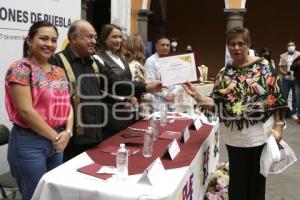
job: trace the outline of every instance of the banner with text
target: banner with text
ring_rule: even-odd
[[[60,51],[67,42],[67,32],[70,25],[74,20],[81,18],[81,0],[28,0],[24,1],[16,0],[1,0],[0,11],[0,53],[1,57],[0,62],[0,114],[0,123],[10,127],[11,124],[6,113],[4,96],[5,96],[4,81],[7,69],[12,62],[22,57],[24,39],[27,35],[30,26],[33,23],[40,20],[46,20],[51,22],[58,28],[59,36],[58,40],[57,51]]]

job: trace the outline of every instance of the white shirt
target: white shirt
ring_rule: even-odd
[[[147,81],[152,82],[150,81],[157,80],[161,80],[160,68],[159,63],[159,54],[157,53],[155,53],[147,59],[144,65],[144,68],[146,76]],[[164,97],[169,92],[175,93],[175,85],[171,85],[166,88],[169,88],[162,91],[164,92],[159,93],[155,93],[155,99],[157,99],[157,102],[161,102],[159,103],[165,102]]]
[[[118,66],[124,70],[125,70],[125,67],[121,59],[117,56],[111,53],[113,52],[106,50],[107,55],[115,62],[119,65]],[[102,65],[106,65],[105,64],[102,58],[97,55],[93,55],[93,57],[99,61]]]
[[[160,80],[161,78],[160,74],[159,63],[158,61],[159,57],[158,53],[155,53],[147,59],[144,65],[145,72],[147,80],[151,81],[156,80]]]
[[[233,130],[231,130],[231,127],[225,129],[228,129],[226,130],[221,130],[222,135],[223,133],[224,143],[231,146],[240,147],[254,147],[259,146],[265,143],[269,137],[271,132],[271,128],[273,127],[274,121],[274,117],[272,116],[264,123],[260,123],[262,122],[252,125],[251,125],[247,128],[243,128],[241,131],[237,130],[237,126],[233,126]]]
[[[125,67],[123,63],[119,57],[115,55],[112,54],[111,51],[106,51],[106,52],[109,56],[111,58],[118,64],[118,66],[124,70],[125,70]],[[114,95],[107,92],[103,90],[101,90],[105,96],[106,95],[107,95],[113,98],[114,99],[124,101],[125,99],[125,97],[119,96]],[[93,55],[93,57],[99,61],[102,65],[106,65],[105,64],[103,60],[100,56],[97,55]]]
[[[288,55],[287,60],[287,70],[288,72],[292,71],[290,70],[290,66],[291,66],[294,59],[292,55]]]

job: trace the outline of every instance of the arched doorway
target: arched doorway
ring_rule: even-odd
[[[89,1],[87,5],[87,20],[93,25],[99,35],[102,25],[109,23],[110,23],[110,19],[111,15],[110,11],[111,5],[111,1],[109,0],[96,0],[92,1]]]

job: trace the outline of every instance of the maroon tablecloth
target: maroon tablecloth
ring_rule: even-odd
[[[187,143],[179,143],[180,153],[176,156],[174,160],[166,159],[162,157],[167,148],[167,146],[172,140],[159,139],[154,142],[153,152],[153,156],[151,158],[147,158],[143,157],[141,147],[139,152],[133,155],[129,156],[129,175],[137,174],[141,173],[158,157],[160,157],[164,166],[166,169],[177,168],[190,165],[190,164],[198,151],[202,143],[210,133],[213,127],[209,125],[204,124],[198,131],[190,129],[190,137]],[[120,134],[131,132],[135,132],[127,128],[110,138],[104,141],[96,147],[91,149],[86,152],[91,158],[94,162],[99,164],[103,166],[115,166],[115,155],[101,151],[104,148],[113,146],[118,147],[120,143],[131,142],[136,142],[143,143],[143,137],[129,138],[123,138]],[[159,127],[159,134],[161,134],[166,130],[183,132],[184,128],[192,124],[192,119],[181,119],[176,121],[173,123],[168,123],[168,125],[164,127]],[[140,121],[131,126],[137,128],[147,128],[149,125],[149,121]],[[93,172],[89,172],[90,176]]]
[[[97,177],[101,179],[105,180],[113,176],[111,175],[113,174],[103,174],[97,173],[95,172],[99,171],[102,166],[100,164],[96,163],[92,163],[92,164],[85,166],[81,168],[77,169],[78,171],[89,175]]]

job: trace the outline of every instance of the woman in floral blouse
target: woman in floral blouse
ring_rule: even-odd
[[[141,37],[139,35],[135,34],[130,36],[129,36],[125,43],[123,47],[124,49],[124,54],[129,64],[130,69],[132,76],[132,80],[134,81],[141,82],[145,82],[145,73],[144,68],[143,66],[145,61],[144,48],[144,44]]]
[[[123,48],[124,54],[129,64],[130,69],[132,76],[132,81],[140,82],[145,83],[146,81],[144,66],[143,66],[145,61],[144,48],[144,44],[142,38],[138,34],[134,34],[130,36],[129,36],[124,44]],[[148,101],[146,100],[147,96],[148,95],[143,95],[141,100],[140,98],[139,101],[139,117],[144,118],[148,117],[150,114],[150,105]]]
[[[62,163],[63,155],[63,151],[67,144],[72,134],[73,120],[73,112],[70,103],[70,99],[68,81],[63,69],[48,63],[48,59],[52,56],[56,49],[58,33],[56,27],[50,23],[45,21],[38,21],[30,27],[28,35],[24,44],[24,58],[15,61],[9,68],[6,75],[5,84],[6,106],[9,117],[13,124],[8,146],[8,160],[12,174],[16,179],[22,195],[22,200],[30,200],[37,185],[40,179],[44,174]]]
[[[220,114],[220,118],[224,123],[227,130],[223,131],[225,144],[227,148],[230,168],[229,200],[264,200],[266,180],[264,176],[260,174],[260,158],[263,147],[271,133],[275,136],[276,140],[280,140],[282,136],[282,131],[284,124],[284,109],[288,103],[284,97],[274,69],[266,59],[247,55],[251,45],[250,34],[247,28],[235,27],[228,31],[227,42],[228,49],[233,61],[222,69],[217,76],[211,97],[204,96],[197,93],[193,85],[189,83],[183,85],[187,92],[202,106],[211,109],[215,109]]]

